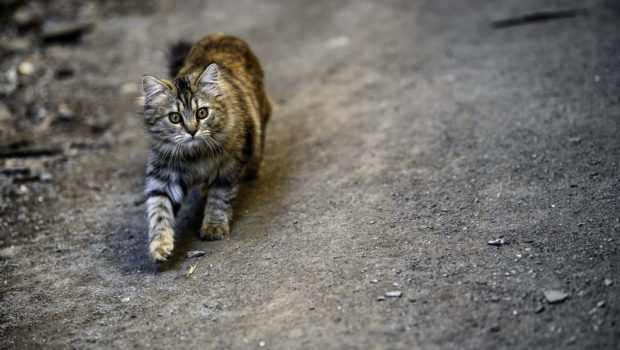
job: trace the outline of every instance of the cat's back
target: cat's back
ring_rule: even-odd
[[[257,58],[246,43],[242,40],[226,33],[217,33],[204,37],[193,45],[190,50],[178,75],[187,74],[195,70],[202,71],[211,63],[216,63],[222,69],[229,70],[232,74],[238,78],[247,78],[252,81],[262,82],[263,78],[263,72],[260,64]]]

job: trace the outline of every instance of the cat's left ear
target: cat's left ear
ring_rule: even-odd
[[[217,84],[219,80],[220,76],[219,69],[216,63],[211,63],[205,70],[198,79],[196,85],[201,88],[212,91],[217,91]]]
[[[152,76],[148,75],[144,75],[142,81],[143,93],[146,101],[153,101],[161,97],[166,95],[170,91],[166,83]]]

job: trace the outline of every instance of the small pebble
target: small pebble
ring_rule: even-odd
[[[612,285],[613,285],[613,281],[609,279],[605,278],[603,282],[604,286],[608,287]]]
[[[544,291],[544,295],[546,300],[550,304],[560,303],[566,300],[568,296],[568,294],[564,293],[564,292],[552,290],[547,290],[549,291]]]
[[[505,244],[506,243],[504,239],[499,238],[497,239],[488,241],[488,244],[494,246],[501,246]]]
[[[263,341],[260,341],[259,344],[260,347],[263,347],[267,344]]]
[[[121,302],[126,303],[130,301],[130,297],[126,297],[122,299],[121,298]]]
[[[494,325],[489,328],[489,332],[495,333],[500,331],[501,329],[498,325]]]
[[[401,297],[403,293],[402,291],[388,291],[390,292],[386,292],[385,295],[387,297]]]
[[[545,309],[544,305],[540,304],[536,307],[535,312],[536,314],[540,313],[545,310]]]
[[[57,114],[59,119],[62,120],[67,121],[72,119],[73,117],[73,113],[69,107],[68,104],[63,102],[64,103],[60,103],[57,107]]]
[[[604,306],[605,308],[606,302],[602,300],[598,302],[597,305],[598,308],[603,308]]]
[[[378,296],[376,299],[376,301],[384,301],[385,299],[385,297],[383,296]]]
[[[203,256],[206,253],[203,251],[189,251],[186,256],[187,259],[190,259]]]
[[[41,182],[49,182],[53,181],[53,177],[52,174],[51,174],[44,169],[40,169],[38,177]]]
[[[24,75],[31,75],[35,72],[35,68],[34,64],[28,61],[24,61],[19,64],[17,69],[19,74]]]

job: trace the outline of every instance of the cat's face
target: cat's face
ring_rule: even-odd
[[[148,139],[152,147],[163,153],[175,156],[197,155],[207,153],[215,153],[221,149],[221,144],[224,140],[223,128],[226,124],[226,113],[225,106],[219,102],[221,95],[218,88],[219,74],[217,65],[212,64],[203,73],[179,77],[171,81],[161,80],[148,75],[143,78],[143,88],[142,113]]]

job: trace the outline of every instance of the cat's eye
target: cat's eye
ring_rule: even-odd
[[[181,120],[181,115],[178,113],[174,112],[169,114],[169,118],[170,122],[174,123],[175,124],[179,123]]]
[[[197,118],[199,119],[203,119],[207,117],[208,115],[208,109],[204,107],[198,109],[196,113]]]

